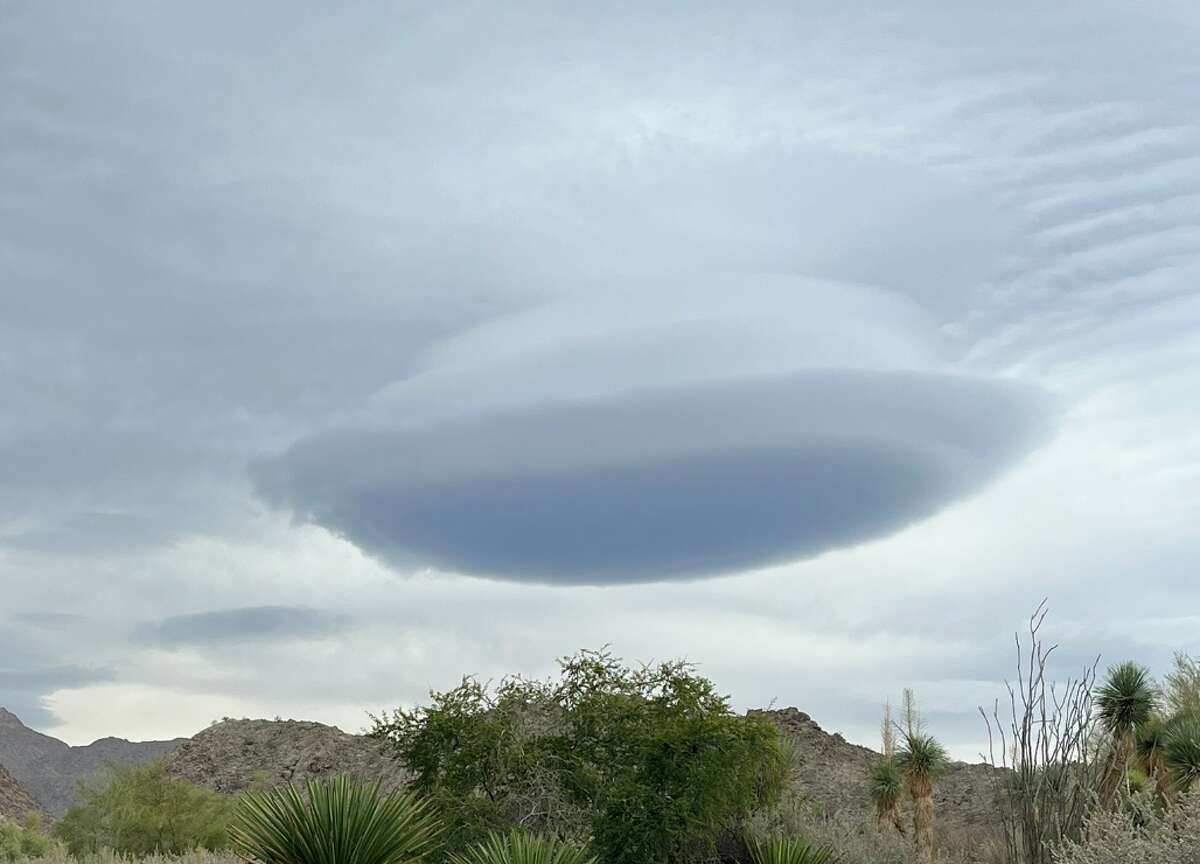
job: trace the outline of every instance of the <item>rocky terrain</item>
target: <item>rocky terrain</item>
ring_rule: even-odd
[[[2,765],[0,765],[0,819],[23,820],[29,813],[39,813],[43,810]]]
[[[187,739],[168,741],[132,742],[117,738],[105,738],[85,746],[70,746],[62,741],[28,728],[11,712],[0,707],[0,765],[4,765],[19,784],[51,815],[62,816],[74,799],[77,781],[95,776],[110,763],[144,763],[169,754]]]
[[[826,732],[806,714],[794,707],[778,710],[748,712],[771,719],[794,744],[793,788],[829,815],[840,813],[870,818],[872,810],[867,791],[871,769],[879,754],[871,749],[849,743],[839,734]],[[981,836],[999,828],[998,810],[995,804],[1000,770],[987,765],[956,762],[937,784],[935,795],[935,812],[941,830],[951,834],[972,832]],[[906,821],[912,818],[906,811]]]
[[[368,737],[348,734],[335,727],[306,721],[227,720],[205,729],[177,749],[167,760],[168,770],[173,775],[224,793],[237,793],[256,785],[272,785],[346,773],[380,783],[387,790],[406,783],[407,773],[386,751],[381,742]]]

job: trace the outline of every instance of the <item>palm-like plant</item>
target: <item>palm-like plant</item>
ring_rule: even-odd
[[[1176,788],[1181,792],[1189,790],[1200,776],[1200,717],[1192,715],[1182,715],[1166,724],[1162,736],[1163,761],[1170,774]]]
[[[936,780],[948,767],[948,759],[945,749],[933,736],[921,733],[918,728],[905,733],[903,743],[896,756],[896,763],[905,778],[913,801],[914,835],[918,861],[922,864],[930,864],[933,860],[933,818],[934,812],[933,793]]]
[[[1099,719],[1106,731],[1115,738],[1127,737],[1131,740],[1138,727],[1147,722],[1154,713],[1158,702],[1158,693],[1148,669],[1128,660],[1109,669],[1105,683],[1097,690],[1096,699]]]
[[[596,859],[585,850],[561,841],[553,837],[515,830],[507,834],[493,834],[488,840],[471,847],[462,853],[451,855],[449,859],[450,864],[594,864]]]
[[[890,825],[903,834],[904,830],[900,815],[899,805],[905,790],[905,778],[894,756],[889,757],[885,755],[876,762],[872,770],[869,789],[871,798],[875,806],[876,818],[881,826]]]
[[[751,840],[747,843],[752,861],[756,864],[827,864],[834,859],[834,850],[827,846],[814,846],[800,838],[777,838],[765,841]]]
[[[1139,729],[1151,721],[1157,708],[1158,692],[1147,668],[1130,661],[1109,668],[1104,685],[1097,689],[1095,699],[1100,723],[1111,739],[1112,761],[1108,771],[1109,780],[1105,783],[1104,798],[1110,799],[1127,773],[1134,748],[1135,737]]]
[[[436,847],[441,826],[428,804],[400,790],[381,797],[378,784],[368,785],[341,775],[327,782],[308,781],[303,794],[292,784],[262,793],[248,793],[242,798],[229,833],[234,851],[245,860],[262,864],[407,864],[418,861]]]

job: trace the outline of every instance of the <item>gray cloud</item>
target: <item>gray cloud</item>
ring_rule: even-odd
[[[930,375],[822,371],[758,380],[726,382],[590,402],[553,404],[434,426],[430,429],[331,433],[303,443],[261,472],[264,494],[384,557],[485,575],[563,583],[640,581],[714,574],[797,559],[888,533],[936,510],[986,481],[1037,438],[1045,419],[1033,394],[983,381]]]
[[[350,623],[345,616],[317,609],[294,606],[261,606],[205,612],[170,617],[141,629],[143,637],[149,641],[167,645],[208,645],[230,643],[320,638],[334,636],[345,631]]]
[[[82,686],[110,680],[113,676],[113,670],[83,666],[64,661],[63,654],[44,649],[23,629],[0,626],[0,707],[5,707],[29,724],[42,727],[51,725],[58,719],[46,705],[44,699],[45,695],[60,688]],[[40,627],[47,623],[31,622]]]

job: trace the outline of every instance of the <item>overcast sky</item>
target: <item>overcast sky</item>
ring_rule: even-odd
[[[873,744],[880,703],[913,685],[936,733],[965,758],[984,740],[975,706],[995,699],[1012,667],[1012,632],[1045,595],[1067,670],[1098,654],[1163,666],[1173,649],[1200,650],[1200,12],[1193,2],[944,4],[456,3],[0,3],[0,704],[68,742],[189,735],[219,716],[293,716],[361,729],[367,712],[410,703],[464,675],[549,674],[557,656],[607,643],[631,661],[688,657],[741,707],[794,704],[853,740]]]

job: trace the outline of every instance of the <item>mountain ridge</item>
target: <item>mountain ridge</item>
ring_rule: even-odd
[[[168,755],[189,739],[137,742],[110,736],[99,739],[87,745],[73,746],[51,736],[28,727],[12,712],[0,706],[0,762],[19,786],[50,815],[57,817],[64,815],[74,799],[77,782],[97,776],[109,763],[140,764]]]

